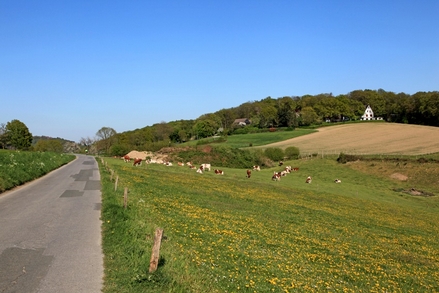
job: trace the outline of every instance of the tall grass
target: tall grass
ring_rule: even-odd
[[[18,151],[0,150],[0,193],[42,176],[51,171],[69,162],[75,158],[75,156],[71,155],[49,152],[36,152]]]
[[[186,167],[153,165],[134,167],[118,160],[106,159],[108,168],[114,171],[113,175],[101,168],[103,191],[103,245],[105,257],[105,271],[104,292],[353,292],[437,292],[439,288],[439,206],[437,197],[414,197],[402,192],[393,191],[409,188],[406,182],[392,180],[377,173],[372,175],[332,160],[320,159],[285,162],[300,169],[277,182],[271,181],[271,176],[279,167],[253,172],[252,178],[245,178],[245,169],[222,168],[226,175],[219,176],[209,172],[199,174]],[[154,229],[163,227],[165,236],[162,243],[160,265],[156,272],[148,273]],[[123,208],[123,186],[129,189],[127,210]],[[116,173],[119,179],[119,189],[114,191],[114,180]],[[312,184],[305,184],[304,179],[309,175],[313,176]],[[335,178],[342,179],[342,184],[332,183]],[[432,170],[431,176],[439,176],[438,170]],[[439,193],[435,186],[430,186],[430,191]]]

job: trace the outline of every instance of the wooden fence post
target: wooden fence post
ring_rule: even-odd
[[[119,180],[119,176],[117,174],[115,182],[115,192],[117,190],[118,180]]]
[[[128,189],[126,186],[124,189],[124,207],[126,210],[127,206],[127,199],[128,201],[127,197],[128,193]]]
[[[151,273],[157,270],[159,259],[160,250],[161,242],[163,234],[163,229],[159,228],[157,228],[155,232],[153,248],[152,249],[149,272]]]
[[[111,173],[110,180],[111,182],[113,179],[114,172],[111,168],[110,171],[110,175]]]

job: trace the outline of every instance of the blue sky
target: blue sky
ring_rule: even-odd
[[[16,119],[25,123],[33,135],[44,135],[78,141],[83,137],[93,138],[101,127],[113,127],[118,133],[164,122],[197,118],[203,114],[238,106],[243,103],[271,97],[314,95],[322,93],[345,94],[358,89],[380,89],[411,94],[421,91],[439,91],[439,0],[411,1],[276,1],[239,0],[231,1],[45,1],[0,0],[0,124]]]

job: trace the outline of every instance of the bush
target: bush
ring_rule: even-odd
[[[279,161],[284,159],[285,155],[283,150],[279,148],[266,148],[264,152],[265,156],[266,156],[270,159],[274,161]]]
[[[290,159],[298,159],[300,154],[299,148],[292,146],[291,147],[287,147],[285,150],[285,156]]]
[[[337,158],[337,162],[340,163],[344,164],[351,161],[355,161],[360,160],[360,158],[359,156],[344,154],[345,153],[340,153],[339,157]]]

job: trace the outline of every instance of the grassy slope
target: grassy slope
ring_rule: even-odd
[[[245,178],[245,170],[223,168],[225,175],[219,176],[212,173],[198,174],[186,167],[151,165],[134,168],[117,160],[107,159],[108,164],[120,177],[119,185],[130,188],[128,210],[122,210],[121,191],[114,193],[108,173],[103,174],[104,189],[104,246],[106,269],[105,292],[324,292],[333,291],[356,292],[431,292],[439,290],[439,258],[438,197],[415,197],[394,190],[405,190],[416,186],[416,175],[411,175],[414,181],[399,181],[390,178],[388,172],[379,172],[390,166],[376,164],[372,167],[370,162],[341,165],[331,159],[316,159],[286,162],[300,168],[299,172],[290,174],[279,182],[270,181],[271,175],[277,168],[254,172],[251,179]],[[162,264],[155,274],[147,274],[153,232],[156,227],[164,227],[167,238],[162,245]],[[427,166],[410,161],[403,168],[428,178],[419,183],[422,188],[438,195],[437,179],[439,175],[436,165]],[[314,177],[312,184],[305,184],[304,180],[309,175]],[[335,178],[342,179],[342,184],[332,183]]]

